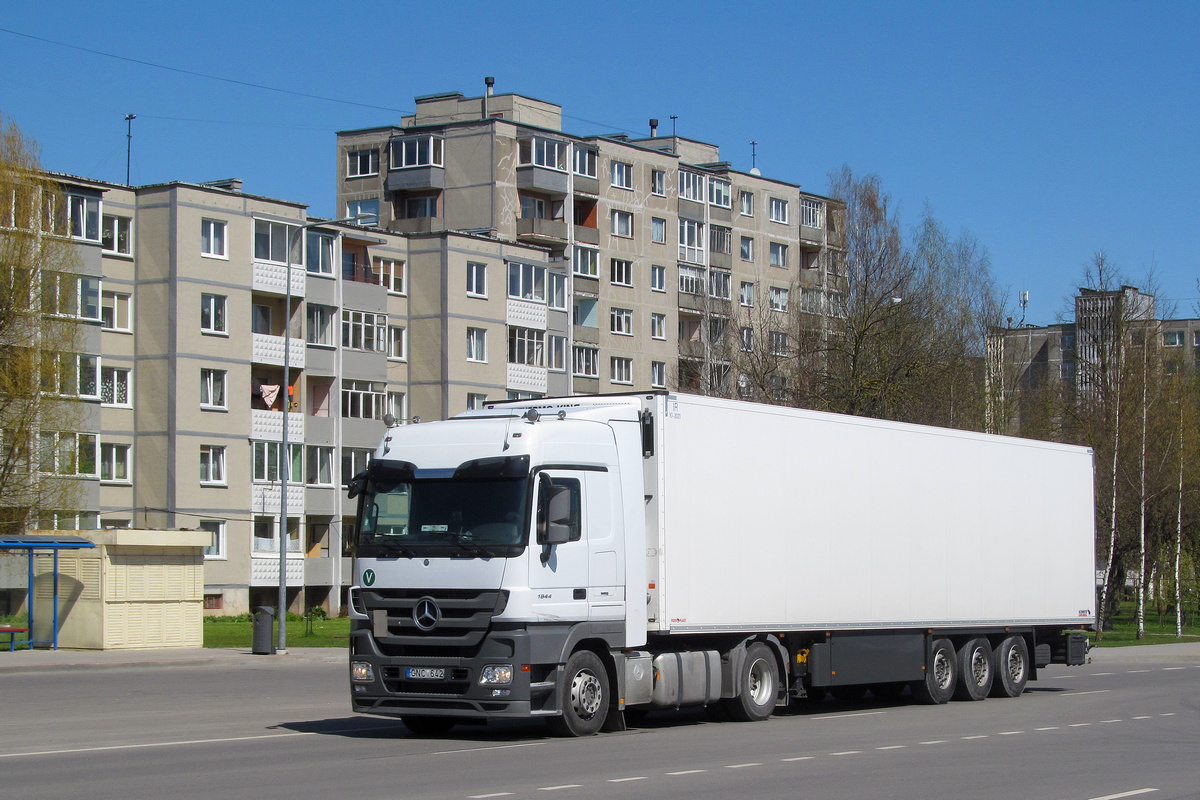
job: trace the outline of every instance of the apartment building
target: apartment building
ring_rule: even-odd
[[[660,136],[653,119],[649,137],[571,135],[562,132],[560,106],[515,94],[468,97],[455,93],[416,98],[416,113],[402,118],[399,125],[339,132],[337,144],[338,210],[348,215],[370,213],[382,230],[412,235],[461,230],[546,250],[551,265],[546,294],[566,318],[533,319],[510,307],[508,325],[509,356],[504,395],[590,393],[656,388],[728,393],[734,380],[722,355],[731,347],[770,347],[772,354],[787,354],[788,314],[800,312],[819,317],[834,312],[844,291],[842,208],[834,200],[800,190],[796,184],[736,170],[720,159],[718,146],[677,136]],[[444,414],[456,413],[477,401],[471,389],[448,391]],[[529,288],[510,279],[507,295],[514,304],[529,299]],[[752,341],[757,326],[771,342]],[[570,278],[560,286],[558,272]]]

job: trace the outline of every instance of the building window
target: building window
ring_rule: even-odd
[[[610,310],[610,330],[613,334],[633,336],[633,311],[630,309],[617,308],[615,307]]]
[[[344,486],[348,485],[353,477],[366,470],[368,464],[374,455],[374,449],[356,448],[343,448],[341,459],[341,479]]]
[[[103,330],[126,332],[132,332],[130,308],[131,295],[127,293],[104,291],[101,297],[101,326]]]
[[[370,227],[377,226],[379,222],[379,210],[380,204],[378,199],[362,199],[364,200],[348,201],[346,215],[348,217],[357,218],[356,225],[364,227]]]
[[[754,212],[754,196],[752,192],[746,191],[741,191],[739,195],[739,206],[741,215],[746,216],[753,216]]]
[[[599,251],[593,249],[580,246],[576,246],[574,252],[573,270],[574,274],[589,277],[598,277],[598,265]]]
[[[611,162],[611,182],[612,186],[620,188],[629,189],[633,189],[633,165],[628,163],[615,160]]]
[[[406,359],[406,345],[405,328],[402,326],[394,326],[388,325],[388,341],[387,358],[394,360],[402,360]]]
[[[753,349],[753,329],[750,327],[741,327],[739,333],[740,345],[742,352],[751,352]]]
[[[334,447],[310,445],[306,447],[306,483],[311,486],[333,486],[333,468],[332,463],[334,455]]]
[[[650,286],[653,291],[665,292],[665,278],[666,270],[664,266],[660,265],[652,265],[650,272]]]
[[[480,410],[485,408],[487,401],[487,395],[483,393],[467,393],[467,410]]]
[[[103,367],[101,371],[100,390],[100,397],[102,404],[111,406],[128,407],[132,406],[130,391],[130,378],[131,370],[127,368],[109,367]]]
[[[1182,347],[1184,343],[1184,331],[1167,331],[1162,334],[1163,347]]]
[[[386,398],[386,406],[385,413],[390,415],[396,420],[403,420],[407,418],[406,409],[406,396],[404,392],[388,391]]]
[[[731,273],[714,269],[709,272],[709,296],[717,299],[726,300],[731,300]]]
[[[40,389],[43,394],[54,394],[63,396],[99,399],[99,360],[98,356],[69,353],[42,352],[40,375]]]
[[[520,195],[521,211],[521,218],[526,219],[547,219],[546,212],[546,199],[530,195]]]
[[[131,219],[127,217],[105,214],[103,218],[102,235],[102,250],[109,253],[128,256],[132,254]]]
[[[801,203],[802,218],[801,219],[801,225],[810,227],[819,228],[823,227],[823,204],[819,201],[807,198],[802,198]]]
[[[744,281],[740,283],[740,290],[739,297],[741,306],[749,308],[754,306],[754,283]]]
[[[576,344],[573,348],[573,356],[572,371],[574,376],[581,377],[598,377],[598,369],[599,353],[598,348]]]
[[[704,292],[704,270],[698,268],[685,266],[679,266],[679,292],[684,294],[697,295],[702,295]]]
[[[565,336],[552,335],[547,336],[547,368],[552,371],[559,372],[564,372],[566,368],[565,360],[566,358],[566,346],[567,340]]]
[[[405,295],[405,262],[392,259],[377,258],[374,260],[376,273],[379,277],[380,284],[384,286],[389,294]]]
[[[632,384],[632,375],[633,373],[632,358],[615,356],[610,359],[611,371],[611,382],[615,384]]]
[[[596,296],[584,296],[577,294],[573,297],[574,313],[574,324],[583,327],[598,328],[598,304]]]
[[[390,169],[399,169],[426,166],[443,166],[443,141],[440,137],[432,136],[417,136],[399,139],[395,139],[390,142]]]
[[[39,470],[43,472],[90,477],[97,477],[97,438],[94,434],[42,431],[39,435],[40,452],[39,457]]]
[[[566,157],[567,143],[543,137],[532,137],[519,140],[518,145],[519,165],[532,165],[560,171],[566,171]]]
[[[754,240],[752,237],[742,236],[740,239],[740,259],[747,261],[753,261],[754,257]]]
[[[216,334],[226,334],[226,296],[202,293],[201,298],[201,333]]]
[[[201,222],[201,254],[208,257],[227,258],[226,241],[227,222],[223,221],[204,218]]]
[[[678,173],[679,177],[679,198],[700,203],[704,202],[705,196],[704,197],[705,181],[704,176],[700,174],[681,169]]]
[[[710,250],[714,253],[730,255],[732,252],[732,232],[730,228],[724,226],[714,225],[710,225],[710,240],[709,242]]]
[[[313,231],[309,231],[307,235],[307,261],[306,265],[308,273],[323,275],[333,275],[333,267],[334,237],[328,234]]]
[[[283,452],[282,442],[253,441],[252,446],[252,477],[255,482],[279,482],[283,476],[281,468],[281,456]],[[290,465],[287,481],[298,485],[304,481],[302,473],[303,460],[303,444],[289,444]]]
[[[633,284],[633,265],[632,261],[620,259],[610,259],[611,271],[611,283],[614,285],[631,287]]]
[[[342,418],[374,419],[381,419],[384,412],[385,392],[383,384],[368,381],[343,379],[342,384],[341,398],[342,402],[341,414]]]
[[[787,268],[788,264],[788,245],[776,242],[770,242],[769,264],[774,267]]]
[[[665,185],[665,170],[651,169],[651,194],[658,196],[665,196],[666,192]]]
[[[704,236],[704,223],[681,218],[679,222],[679,260],[694,263],[705,263]]]
[[[200,445],[200,483],[207,485],[226,485],[225,458],[225,447],[214,445]]]
[[[293,242],[293,234],[299,229],[295,226],[260,219],[255,221],[254,256],[257,260],[283,264],[288,261],[289,253],[288,248],[291,247],[290,263],[296,265],[302,264],[298,237]]]
[[[633,224],[633,217],[632,213],[614,209],[611,213],[611,231],[612,235],[624,238],[632,238]]]
[[[722,179],[714,178],[710,178],[708,182],[709,190],[708,195],[710,204],[718,207],[731,208],[731,186],[730,182]]]
[[[666,388],[666,363],[655,361],[651,363],[651,375],[650,380],[652,388]]]
[[[769,294],[770,308],[772,311],[787,312],[789,295],[788,289],[776,287],[771,287]]]
[[[652,241],[655,243],[665,243],[665,227],[666,223],[665,219],[655,217],[651,219],[652,225]]]
[[[213,409],[226,409],[226,370],[200,369],[200,404],[202,408]]]
[[[466,289],[468,296],[487,298],[487,264],[479,262],[467,262],[467,285]]]
[[[545,302],[546,298],[545,294],[546,268],[542,266],[515,262],[508,262],[508,296],[513,299],[520,299],[538,302]]]
[[[100,202],[98,198],[75,195],[68,195],[70,231],[73,238],[94,242],[101,242],[100,226],[101,220]]]
[[[311,303],[307,303],[306,308],[306,342],[310,344],[328,346],[334,345],[332,328],[336,312],[336,308]]]
[[[379,152],[375,149],[347,151],[347,165],[346,176],[350,178],[379,175]]]
[[[508,363],[521,364],[538,367],[545,367],[544,345],[545,331],[514,326],[509,328],[509,342]]]
[[[198,528],[209,532],[212,536],[212,543],[204,548],[204,554],[206,558],[222,559],[226,557],[225,522],[217,520],[201,520]],[[210,595],[205,594],[205,609],[212,608],[220,609],[223,605],[223,596],[219,594]],[[210,602],[210,598],[216,599]]]
[[[468,327],[466,332],[467,356],[467,361],[487,363],[487,332],[485,329]]]
[[[437,204],[438,196],[434,194],[409,197],[405,198],[403,205],[404,217],[408,219],[427,218],[437,218]]]
[[[788,202],[784,199],[771,197],[769,201],[769,219],[774,222],[783,223],[788,223]]]
[[[787,342],[788,337],[785,332],[771,330],[769,333],[769,341],[770,351],[772,355],[781,356],[786,356],[788,351]]]
[[[592,150],[577,146],[574,149],[574,170],[575,174],[592,178],[597,178],[597,152]]]
[[[549,284],[548,303],[549,309],[566,311],[566,275],[552,272],[548,274]]]
[[[666,336],[665,331],[666,314],[661,313],[652,312],[650,316],[650,334],[652,339],[665,340]]]
[[[100,449],[100,479],[105,482],[126,483],[130,482],[129,473],[129,453],[132,446],[127,444],[103,443]]]
[[[349,349],[378,352],[384,350],[386,339],[387,316],[383,314],[348,310],[342,310],[342,347]]]

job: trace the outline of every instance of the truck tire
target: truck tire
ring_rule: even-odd
[[[450,718],[431,716],[405,715],[400,718],[402,723],[407,727],[412,734],[419,737],[432,737],[444,735],[450,731],[455,725],[455,720]]]
[[[986,699],[992,688],[994,672],[992,651],[987,638],[979,637],[967,641],[957,652],[958,679],[954,699],[966,701],[977,701]]]
[[[556,735],[576,737],[589,736],[598,733],[604,724],[609,710],[609,679],[603,662],[593,651],[581,650],[572,654],[561,673],[560,695],[562,702],[562,716],[549,718],[548,725]]]
[[[759,721],[769,718],[773,712],[779,685],[779,669],[774,655],[768,646],[760,642],[756,642],[748,647],[736,683],[742,687],[737,697],[724,699],[723,704],[733,719],[740,721]]]
[[[1023,636],[1010,636],[1003,640],[993,651],[993,666],[994,678],[991,690],[991,697],[1016,697],[1023,693],[1029,674],[1029,657],[1027,645]]]
[[[937,639],[932,644],[929,664],[924,679],[911,684],[913,695],[920,702],[926,704],[943,704],[949,701],[954,694],[957,677],[957,663],[955,650],[949,639]]]

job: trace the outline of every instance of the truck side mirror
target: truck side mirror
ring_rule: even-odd
[[[365,488],[369,474],[364,470],[355,475],[348,483],[347,492],[348,499],[352,499],[358,496]]]

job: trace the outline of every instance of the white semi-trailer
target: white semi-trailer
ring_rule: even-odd
[[[924,703],[1018,695],[1046,664],[1084,664],[1094,602],[1093,455],[1085,448],[664,392],[495,403],[446,421],[389,427],[369,467],[351,483],[359,499],[349,660],[354,711],[399,716],[414,733],[443,732],[456,723],[541,716],[562,733],[582,735],[622,725],[624,710],[720,704],[735,718],[757,721],[795,697],[911,692]]]

